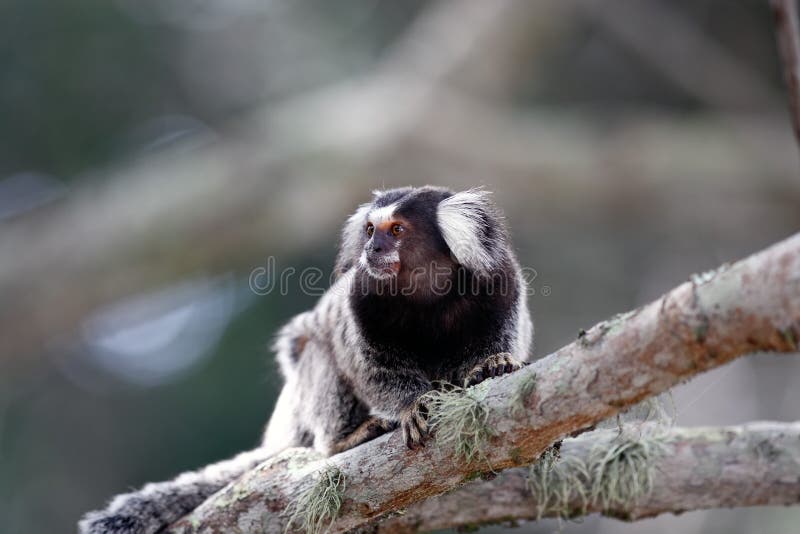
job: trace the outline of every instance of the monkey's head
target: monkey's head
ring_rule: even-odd
[[[390,281],[405,294],[430,294],[430,288],[439,288],[452,278],[460,267],[478,274],[489,273],[505,259],[507,234],[502,217],[491,201],[489,193],[479,188],[456,193],[444,188],[426,186],[417,188],[410,187],[374,192],[373,201],[360,207],[349,219],[343,231],[342,244],[336,267],[340,275],[353,267],[378,281]]]

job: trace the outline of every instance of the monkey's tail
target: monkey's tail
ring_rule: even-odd
[[[116,496],[104,510],[89,512],[79,522],[79,532],[86,534],[112,533],[117,534],[155,534],[193,510],[209,497],[240,476],[275,454],[275,451],[263,447],[242,453],[230,459],[211,465],[199,470],[184,473],[171,481],[147,484],[138,491]]]

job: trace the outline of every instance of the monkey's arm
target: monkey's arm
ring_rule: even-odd
[[[419,398],[433,388],[430,380],[416,366],[409,364],[403,356],[386,354],[372,349],[365,349],[359,355],[359,364],[354,367],[356,375],[352,379],[357,394],[370,408],[373,413],[391,421],[399,421],[402,428],[405,441],[409,448],[415,448],[421,444],[427,434],[427,413],[424,406],[420,405]]]

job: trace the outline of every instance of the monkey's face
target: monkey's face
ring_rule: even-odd
[[[368,212],[364,228],[365,242],[360,261],[361,266],[373,279],[389,281],[405,296],[428,296],[436,293],[451,280],[457,267],[441,234],[436,219],[436,207],[443,196],[441,191],[430,191],[422,194],[410,195],[399,201],[380,206],[375,206]]]
[[[403,242],[402,238],[404,233],[409,229],[405,221],[382,214],[378,209],[369,219],[365,228],[367,239],[361,259],[361,263],[370,275],[379,279],[389,278],[397,276],[401,269],[401,263],[400,250]]]

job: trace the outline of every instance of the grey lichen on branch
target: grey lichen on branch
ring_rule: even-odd
[[[486,459],[485,449],[494,433],[488,422],[488,411],[485,405],[486,385],[479,385],[466,389],[455,386],[444,391],[438,390],[427,393],[423,398],[429,412],[429,427],[436,436],[436,445],[455,452],[454,461],[469,463]]]
[[[602,430],[565,440],[558,451],[551,449],[532,467],[508,469],[491,480],[474,482],[457,490],[413,505],[403,515],[389,519],[379,525],[379,532],[396,534],[548,517],[563,519],[598,513],[624,520],[633,520],[662,514],[721,507],[800,504],[800,423],[774,423],[762,422],[740,426],[713,428],[669,428],[649,424],[628,426],[622,436],[615,430]],[[627,468],[612,473],[627,451],[635,455]],[[616,488],[610,484],[609,473],[617,480]]]
[[[621,433],[610,445],[599,439],[586,456],[566,454],[562,457],[559,449],[548,449],[540,460],[530,466],[527,483],[536,502],[536,518],[555,516],[562,519],[585,515],[591,508],[606,511],[637,505],[642,498],[647,497],[652,489],[656,472],[657,460],[665,453],[663,427],[656,430],[638,435],[634,433]]]
[[[299,490],[313,485],[317,471],[325,465],[335,466],[347,480],[347,489],[330,532],[340,532],[362,527],[423,500],[451,490],[474,478],[475,472],[495,472],[532,463],[555,441],[590,426],[699,373],[722,365],[737,357],[754,352],[794,352],[800,326],[800,233],[712,275],[680,285],[657,301],[587,331],[588,344],[580,340],[506,377],[489,380],[461,396],[479,395],[479,411],[473,410],[475,397],[459,408],[471,422],[444,413],[439,420],[453,422],[450,429],[461,429],[457,439],[443,431],[423,450],[408,451],[397,434],[388,435],[288,475],[279,465],[255,477],[247,475],[218,494],[176,525],[187,531],[225,530],[234,527],[242,517],[247,517],[249,527],[266,532],[283,532],[288,519],[285,514],[252,514],[247,502],[289,503]],[[223,512],[209,504],[232,493],[249,496]],[[480,437],[465,447],[464,436]],[[527,398],[520,398],[519,390],[527,391]],[[445,410],[452,398],[440,403]],[[696,335],[700,324],[704,335]],[[535,374],[535,386],[529,386]]]
[[[329,465],[317,472],[317,481],[288,505],[285,513],[290,516],[286,526],[287,533],[294,528],[310,534],[318,534],[326,531],[337,518],[346,486],[346,480],[344,475],[336,466]]]

